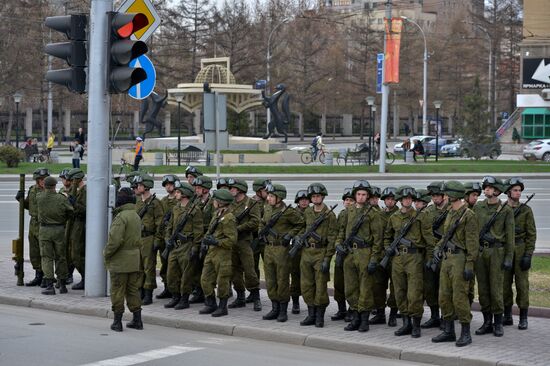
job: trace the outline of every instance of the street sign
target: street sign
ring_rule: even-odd
[[[380,53],[378,54],[377,55],[377,80],[376,93],[381,95],[382,91],[382,87],[383,69],[384,57],[384,53]]]
[[[132,36],[131,40],[140,40],[145,42],[160,25],[161,23],[161,19],[150,0],[126,0],[121,6],[117,12],[130,13],[142,13],[146,16],[150,23],[145,27],[136,32]]]
[[[541,89],[550,88],[550,58],[524,58],[523,61],[522,86],[523,89]]]
[[[156,72],[154,67],[148,56],[142,55],[137,58],[131,61],[129,66],[135,68],[142,68],[147,73],[147,78],[143,81],[131,87],[128,92],[128,95],[133,98],[138,100],[145,99],[153,92],[156,82]]]

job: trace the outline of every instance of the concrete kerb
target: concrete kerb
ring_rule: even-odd
[[[402,350],[400,348],[382,345],[363,344],[340,340],[328,339],[317,336],[307,336],[304,345],[306,346],[323,349],[327,349],[344,352],[362,354],[376,357],[392,359],[401,359]]]

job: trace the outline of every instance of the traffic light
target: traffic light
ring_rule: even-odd
[[[133,41],[129,39],[135,32],[147,26],[149,22],[147,16],[141,13],[126,13],[110,12],[108,21],[109,29],[108,62],[109,68],[107,73],[109,90],[109,94],[125,93],[133,86],[145,80],[148,76],[143,68],[133,68],[128,65],[132,60],[144,54],[148,51],[147,45],[141,41]]]
[[[45,20],[45,26],[65,34],[70,42],[46,44],[45,52],[50,55],[60,58],[66,61],[70,68],[55,70],[51,70],[46,73],[46,80],[58,84],[66,86],[70,91],[78,93],[86,93],[86,74],[85,69],[87,62],[86,39],[87,41],[86,32],[88,20],[87,15],[81,14],[75,14],[71,15],[47,17]]]

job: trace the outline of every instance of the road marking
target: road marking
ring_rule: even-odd
[[[139,353],[132,355],[124,356],[100,361],[86,364],[80,366],[129,366],[169,357],[189,352],[201,350],[204,348],[193,347],[179,346],[176,345],[160,349]]]

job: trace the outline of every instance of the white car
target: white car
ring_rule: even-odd
[[[531,159],[542,160],[546,162],[550,162],[550,139],[540,139],[531,141],[528,145],[524,146],[523,153],[523,157],[526,159]]]
[[[421,135],[417,135],[419,136],[415,136],[409,137],[412,146],[414,140],[418,140],[423,144],[428,141],[432,139],[435,139],[435,136]],[[403,151],[403,142],[396,144],[393,149],[394,154],[395,153],[402,153]]]

